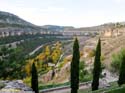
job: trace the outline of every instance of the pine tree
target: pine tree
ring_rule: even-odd
[[[80,55],[79,48],[79,44],[77,38],[76,38],[74,42],[73,49],[73,56],[71,64],[71,93],[77,93],[77,91],[79,88],[79,63]]]
[[[92,91],[97,90],[98,90],[99,83],[99,79],[101,71],[101,59],[100,61],[101,55],[101,41],[99,38],[98,43],[96,49],[95,58],[94,63],[93,76],[92,87]]]
[[[38,88],[38,76],[36,67],[34,63],[32,64],[32,68],[31,75],[32,73],[31,83],[31,87],[35,93],[39,93]]]
[[[125,84],[125,53],[123,53],[121,59],[120,74],[119,75],[118,85],[121,86],[123,84]],[[125,52],[125,51],[124,50],[124,52]]]

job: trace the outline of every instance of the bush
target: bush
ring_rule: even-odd
[[[117,72],[118,74],[119,71],[122,58],[124,51],[124,49],[121,49],[119,53],[115,54],[112,55],[112,61],[111,65],[112,69],[112,72]]]
[[[125,87],[120,87],[118,88],[114,89],[104,92],[107,93],[125,93]]]
[[[0,83],[0,89],[4,88],[5,86],[5,84],[1,82]]]
[[[85,71],[85,62],[83,61],[80,62],[79,71],[79,80],[82,82],[86,81],[86,75],[88,78],[88,73],[86,69]]]
[[[27,78],[23,79],[23,82],[27,84],[29,86],[31,86],[31,77],[26,77]]]

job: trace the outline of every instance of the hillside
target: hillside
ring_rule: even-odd
[[[63,31],[64,30],[63,26],[51,25],[45,25],[40,27],[51,31]]]
[[[125,22],[119,22],[115,23],[106,23],[101,25],[89,27],[85,27],[75,28],[74,27],[64,28],[65,31],[101,31],[106,28],[115,28],[117,26],[122,26],[123,27],[124,26],[125,28]]]
[[[76,28],[72,26],[65,26],[51,25],[46,25],[40,27],[46,29],[47,29],[51,31],[101,31],[103,29],[108,28],[112,28],[119,24],[123,26],[124,24],[125,26],[125,23],[124,22],[121,22],[117,23],[106,23],[101,25],[89,27],[84,27]]]
[[[0,32],[2,30],[3,32],[3,27],[5,31],[7,31],[9,30],[7,29],[12,29],[10,30],[9,31],[13,30],[13,31],[17,30],[30,31],[63,31],[64,29],[68,29],[73,28],[75,27],[65,26],[51,25],[38,26],[31,23],[25,20],[24,20],[16,15],[11,13],[0,11]]]
[[[84,27],[76,28],[72,26],[66,26],[50,25],[38,26],[26,21],[19,17],[11,13],[0,11],[0,29],[3,28],[1,29],[5,28],[3,29],[8,29],[8,28],[13,30],[13,29],[17,28],[15,29],[20,28],[17,30],[32,31],[102,31],[102,29],[109,28],[113,28],[117,25],[120,25],[125,26],[125,22],[113,23],[106,23],[101,25],[89,27]]]
[[[102,50],[103,54],[105,57],[104,63],[107,64],[105,65],[109,67],[111,63],[112,60],[111,59],[113,54],[117,54],[121,49],[125,47],[125,34],[124,34],[120,36],[115,38],[102,38],[103,42],[102,40],[102,47],[103,45]]]
[[[0,23],[9,24],[16,24],[28,26],[36,26],[28,22],[13,14],[6,12],[4,12],[0,11]]]
[[[16,31],[14,30],[22,31],[37,31],[44,30],[44,29],[37,26],[31,23],[26,21],[19,17],[11,13],[0,11],[0,31]]]
[[[103,62],[105,67],[107,67],[105,68],[109,70],[111,69],[112,55],[115,53],[120,52],[118,51],[122,50],[120,49],[125,47],[125,38],[124,38],[125,36],[124,31],[122,34],[116,37],[103,37],[103,36],[101,37],[102,45],[102,62]],[[93,49],[94,51],[97,43],[97,41],[99,37],[97,36],[92,38],[87,38],[87,40],[84,40],[82,37],[81,39],[79,38],[80,49],[82,54],[81,55],[81,61],[84,60],[87,66],[86,70],[87,69],[91,69],[94,57],[91,55],[93,55],[92,53]],[[60,83],[68,81],[69,77],[69,71],[71,58],[71,54],[68,55],[64,58],[68,60],[67,61],[65,64],[65,61],[63,65],[58,72],[58,70],[57,69],[56,74],[57,74],[56,77],[50,82],[59,82],[57,83],[62,82]],[[67,48],[68,45],[70,45],[70,47],[72,47],[72,44],[68,43],[70,44],[67,44],[64,46],[68,49],[66,50],[70,49],[69,47]],[[44,76],[52,76],[49,74],[53,73],[51,71]],[[64,77],[61,76],[63,72],[63,74],[65,73]],[[121,30],[120,28],[119,30]],[[111,25],[110,26],[111,28]]]

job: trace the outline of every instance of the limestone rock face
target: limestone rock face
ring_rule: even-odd
[[[69,81],[70,77],[70,62],[68,62],[68,63],[64,65],[61,69],[56,68],[55,70],[54,68],[54,75],[53,77],[53,72],[51,69],[48,73],[44,74],[41,78],[41,81],[46,84],[46,83],[51,82],[57,83],[58,82],[62,83],[67,82]]]
[[[99,82],[99,87],[101,88],[105,88],[110,87],[110,84],[104,79],[100,79]]]
[[[0,87],[1,89],[0,88],[0,93],[2,92],[2,93],[6,92],[4,93],[25,93],[29,92],[30,93],[34,93],[32,89],[32,88],[29,87],[24,84],[22,80],[18,80],[10,81],[6,80],[4,81],[0,81],[0,84],[3,86]]]

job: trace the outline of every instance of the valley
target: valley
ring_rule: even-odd
[[[40,93],[70,93],[71,65],[72,60],[73,56],[73,45],[76,38],[78,39],[80,60],[79,67],[79,79],[80,85],[79,93],[91,93],[91,85],[93,77],[93,67],[95,60],[96,52],[96,48],[99,37],[101,41],[101,54],[100,58],[101,62],[101,72],[99,82],[99,91],[107,91],[108,89],[113,88],[117,86],[118,75],[120,66],[121,56],[124,50],[125,46],[125,23],[109,23],[96,26],[88,27],[83,27],[77,28],[70,26],[64,26],[50,25],[38,26],[28,22],[24,20],[13,14],[0,11],[0,70],[1,90],[6,88],[11,89],[16,89],[14,83],[19,85],[20,90],[25,87],[31,91],[32,89],[27,87],[31,87],[32,69],[32,64],[35,64],[38,73],[38,80],[39,86],[38,86]],[[24,87],[20,87],[20,82],[24,84]],[[9,85],[6,84],[10,84],[10,88]],[[101,93],[103,92],[96,92]]]

